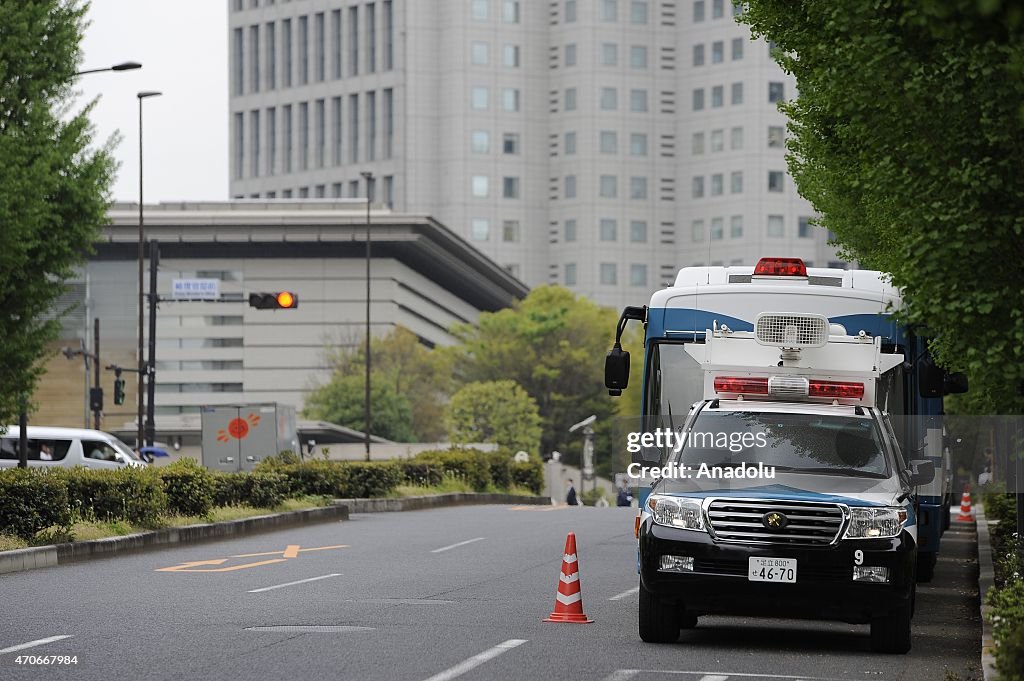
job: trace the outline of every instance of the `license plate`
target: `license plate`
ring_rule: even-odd
[[[782,583],[795,583],[797,572],[797,559],[779,558],[751,557],[748,560],[748,580]]]

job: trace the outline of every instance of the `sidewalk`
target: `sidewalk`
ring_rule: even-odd
[[[989,615],[990,607],[985,604],[988,591],[994,587],[994,570],[988,524],[982,504],[975,505],[976,514],[978,545],[980,608],[982,620],[982,633],[981,664],[984,681],[996,681],[997,675],[994,665],[994,645],[992,627],[989,621]]]

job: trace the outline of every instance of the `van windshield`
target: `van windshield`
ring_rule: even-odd
[[[697,468],[702,464],[725,467],[762,463],[777,470],[863,477],[889,477],[889,468],[879,428],[873,418],[841,415],[743,411],[719,412],[703,410],[696,418],[684,445],[676,457],[676,462]]]

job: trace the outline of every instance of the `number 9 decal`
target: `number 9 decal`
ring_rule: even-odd
[[[855,565],[859,566],[863,564],[864,558],[863,550],[857,549],[854,554],[854,559]]]

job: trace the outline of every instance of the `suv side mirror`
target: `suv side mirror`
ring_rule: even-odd
[[[605,384],[611,396],[619,396],[628,386],[630,363],[630,353],[622,349],[620,344],[616,343],[612,350],[607,353],[605,364]]]
[[[910,462],[912,471],[910,481],[914,487],[928,484],[933,481],[935,474],[935,468],[934,463],[930,460],[914,460]]]
[[[950,373],[945,375],[944,387],[943,394],[959,394],[968,392],[968,380],[967,375],[961,372]]]
[[[938,366],[929,358],[925,358],[922,363],[918,386],[920,398],[933,398],[942,397],[944,392],[946,373],[943,369]]]

